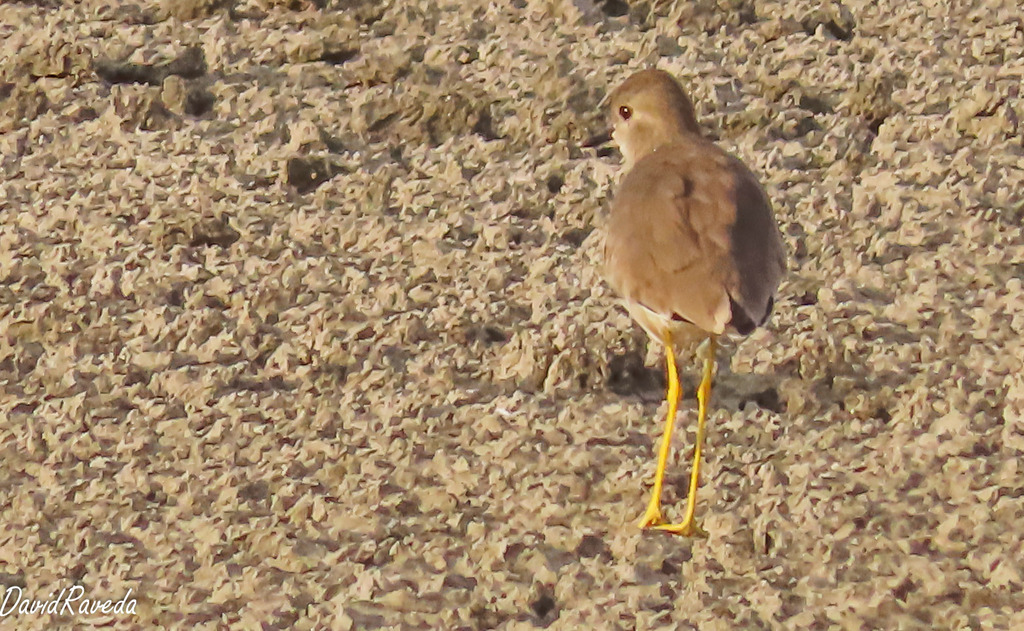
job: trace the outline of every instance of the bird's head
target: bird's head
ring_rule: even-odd
[[[619,147],[628,167],[650,152],[667,143],[675,141],[688,134],[700,135],[697,124],[692,103],[677,81],[668,72],[652,69],[634,74],[613,91],[608,100],[608,115],[611,128],[611,137]]]

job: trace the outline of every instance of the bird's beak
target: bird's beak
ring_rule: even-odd
[[[586,148],[590,148],[599,147],[609,143],[612,139],[612,132],[611,128],[606,130],[602,131],[595,134],[585,141],[582,146]]]

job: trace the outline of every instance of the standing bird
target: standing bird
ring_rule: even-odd
[[[654,69],[635,73],[610,95],[611,137],[620,148],[628,172],[622,180],[611,209],[605,244],[605,275],[612,288],[620,294],[631,317],[666,348],[668,378],[668,414],[659,451],[652,496],[639,525],[688,536],[705,534],[695,522],[696,496],[717,337],[730,328],[746,336],[769,317],[785,263],[783,242],[765,191],[745,164],[701,136],[690,99],[670,74]],[[707,340],[702,380],[697,393],[699,407],[695,449],[685,516],[679,524],[666,524],[661,511],[661,492],[680,392],[673,344],[696,333]]]

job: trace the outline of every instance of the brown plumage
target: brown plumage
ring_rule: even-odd
[[[772,299],[784,269],[783,245],[766,195],[753,174],[741,162],[699,135],[690,102],[671,76],[655,69],[637,73],[615,90],[610,99],[612,116],[619,119],[614,136],[632,167],[622,180],[611,211],[606,239],[605,260],[607,281],[623,298],[631,314],[655,339],[662,341],[667,330],[678,329],[678,322],[690,323],[708,334],[721,335],[729,325],[744,335],[763,322],[771,311]],[[630,107],[630,120],[622,120],[619,109]]]
[[[784,248],[767,196],[754,175],[738,160],[701,136],[691,102],[677,82],[664,71],[646,70],[633,75],[610,95],[610,114],[614,127],[612,135],[622,151],[627,171],[613,203],[606,235],[605,260],[607,282],[621,295],[630,314],[652,337],[666,346],[669,377],[669,415],[659,455],[653,497],[641,524],[681,534],[699,534],[694,518],[698,470],[711,378],[715,338],[730,329],[746,335],[766,320],[773,306],[775,292],[784,270]],[[660,494],[678,395],[673,345],[680,337],[709,337],[709,352],[698,397],[700,401],[698,429],[687,514],[681,525],[663,525],[660,509]]]

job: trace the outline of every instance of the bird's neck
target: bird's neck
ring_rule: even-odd
[[[683,144],[692,144],[700,141],[700,135],[681,129],[672,130],[659,134],[650,134],[632,144],[628,151],[623,151],[625,166],[628,170],[637,162],[649,155],[667,147]]]

